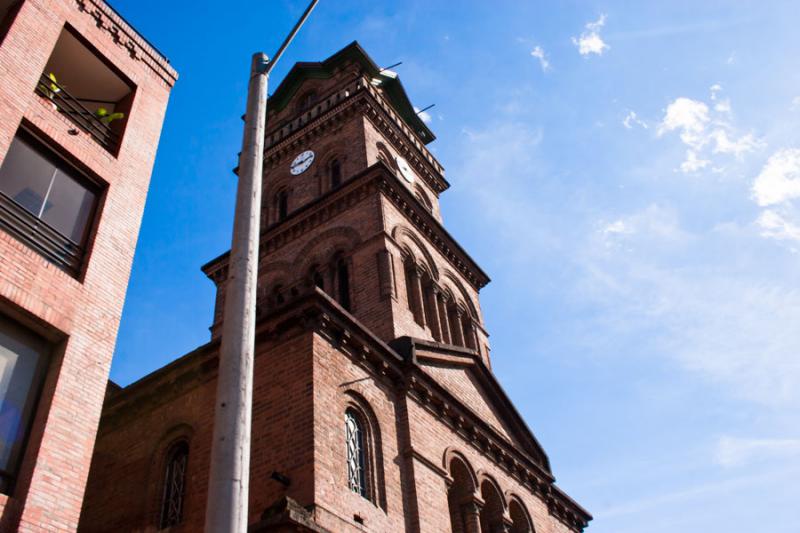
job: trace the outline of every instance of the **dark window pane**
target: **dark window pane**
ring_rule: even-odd
[[[286,191],[282,191],[278,197],[278,217],[279,221],[283,221],[287,217],[288,213],[288,194]]]
[[[60,170],[56,174],[48,199],[47,204],[41,218],[57,231],[77,244],[82,244],[87,224],[94,208],[95,200],[95,195],[84,187],[69,175]]]
[[[46,366],[49,353],[49,346],[46,341],[20,325],[0,315],[0,469],[12,476],[15,474],[20,459]],[[4,478],[0,487],[0,491],[7,492],[12,479]]]
[[[56,167],[40,155],[26,142],[15,136],[0,170],[0,192],[1,192],[34,215],[38,217],[42,210],[42,203],[47,195],[48,189],[56,171]]]
[[[331,188],[338,188],[341,184],[341,167],[339,161],[334,161],[331,165]]]

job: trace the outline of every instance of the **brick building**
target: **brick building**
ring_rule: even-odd
[[[177,75],[164,58],[102,0],[0,0],[0,531],[75,531],[77,526],[144,203],[168,97]]]
[[[435,136],[418,117],[395,73],[379,68],[355,42],[321,63],[297,63],[270,98],[266,140],[251,450],[250,531],[492,532],[580,533],[592,517],[555,485],[547,456],[491,373],[489,344],[479,303],[479,291],[490,279],[444,228],[438,198],[449,187],[440,164],[425,147]],[[228,255],[224,254],[202,267],[218,288],[210,342],[127,387],[110,391],[103,412],[80,527],[80,531],[203,531],[223,304],[225,297]]]

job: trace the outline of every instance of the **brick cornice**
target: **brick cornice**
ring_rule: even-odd
[[[144,63],[168,85],[172,87],[176,81],[178,76],[174,68],[170,65],[168,60],[131,26],[124,18],[105,2],[101,0],[75,0],[78,10],[92,17],[96,25],[107,32],[112,40],[119,46],[127,50],[131,57]]]
[[[289,242],[306,234],[336,216],[375,191],[379,191],[393,202],[417,230],[421,232],[429,241],[468,282],[479,290],[491,280],[477,264],[444,228],[398,180],[389,167],[380,162],[369,167],[347,181],[338,189],[329,192],[312,202],[291,213],[287,220],[263,229],[260,246],[260,256],[262,257]],[[203,266],[202,270],[217,284],[227,278],[228,251]]]
[[[360,78],[343,85],[326,96],[312,109],[270,130],[265,136],[264,164],[265,170],[277,164],[295,151],[328,132],[356,112],[360,112],[372,122],[396,148],[429,186],[438,194],[450,187],[444,176],[444,168],[394,111],[386,100],[365,78]]]

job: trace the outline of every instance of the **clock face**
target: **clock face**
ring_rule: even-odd
[[[306,150],[295,157],[290,166],[290,171],[292,175],[298,175],[302,173],[308,169],[314,161],[315,157],[315,153],[310,150]]]
[[[395,159],[399,170],[402,176],[407,182],[412,183],[414,180],[414,175],[410,168],[408,163],[402,156],[397,156]]]

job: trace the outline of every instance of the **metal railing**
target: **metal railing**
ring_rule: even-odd
[[[90,135],[109,152],[115,153],[119,145],[120,135],[111,129],[109,125],[103,122],[100,117],[85,107],[78,98],[71,95],[66,89],[51,78],[47,73],[43,73],[37,86],[37,92],[50,101],[57,110],[68,117],[72,122]]]
[[[37,218],[6,195],[0,191],[0,228],[10,233],[27,244],[57,266],[73,276],[77,276],[81,269],[85,255],[84,247],[71,241],[71,240],[52,228],[45,222]]]

